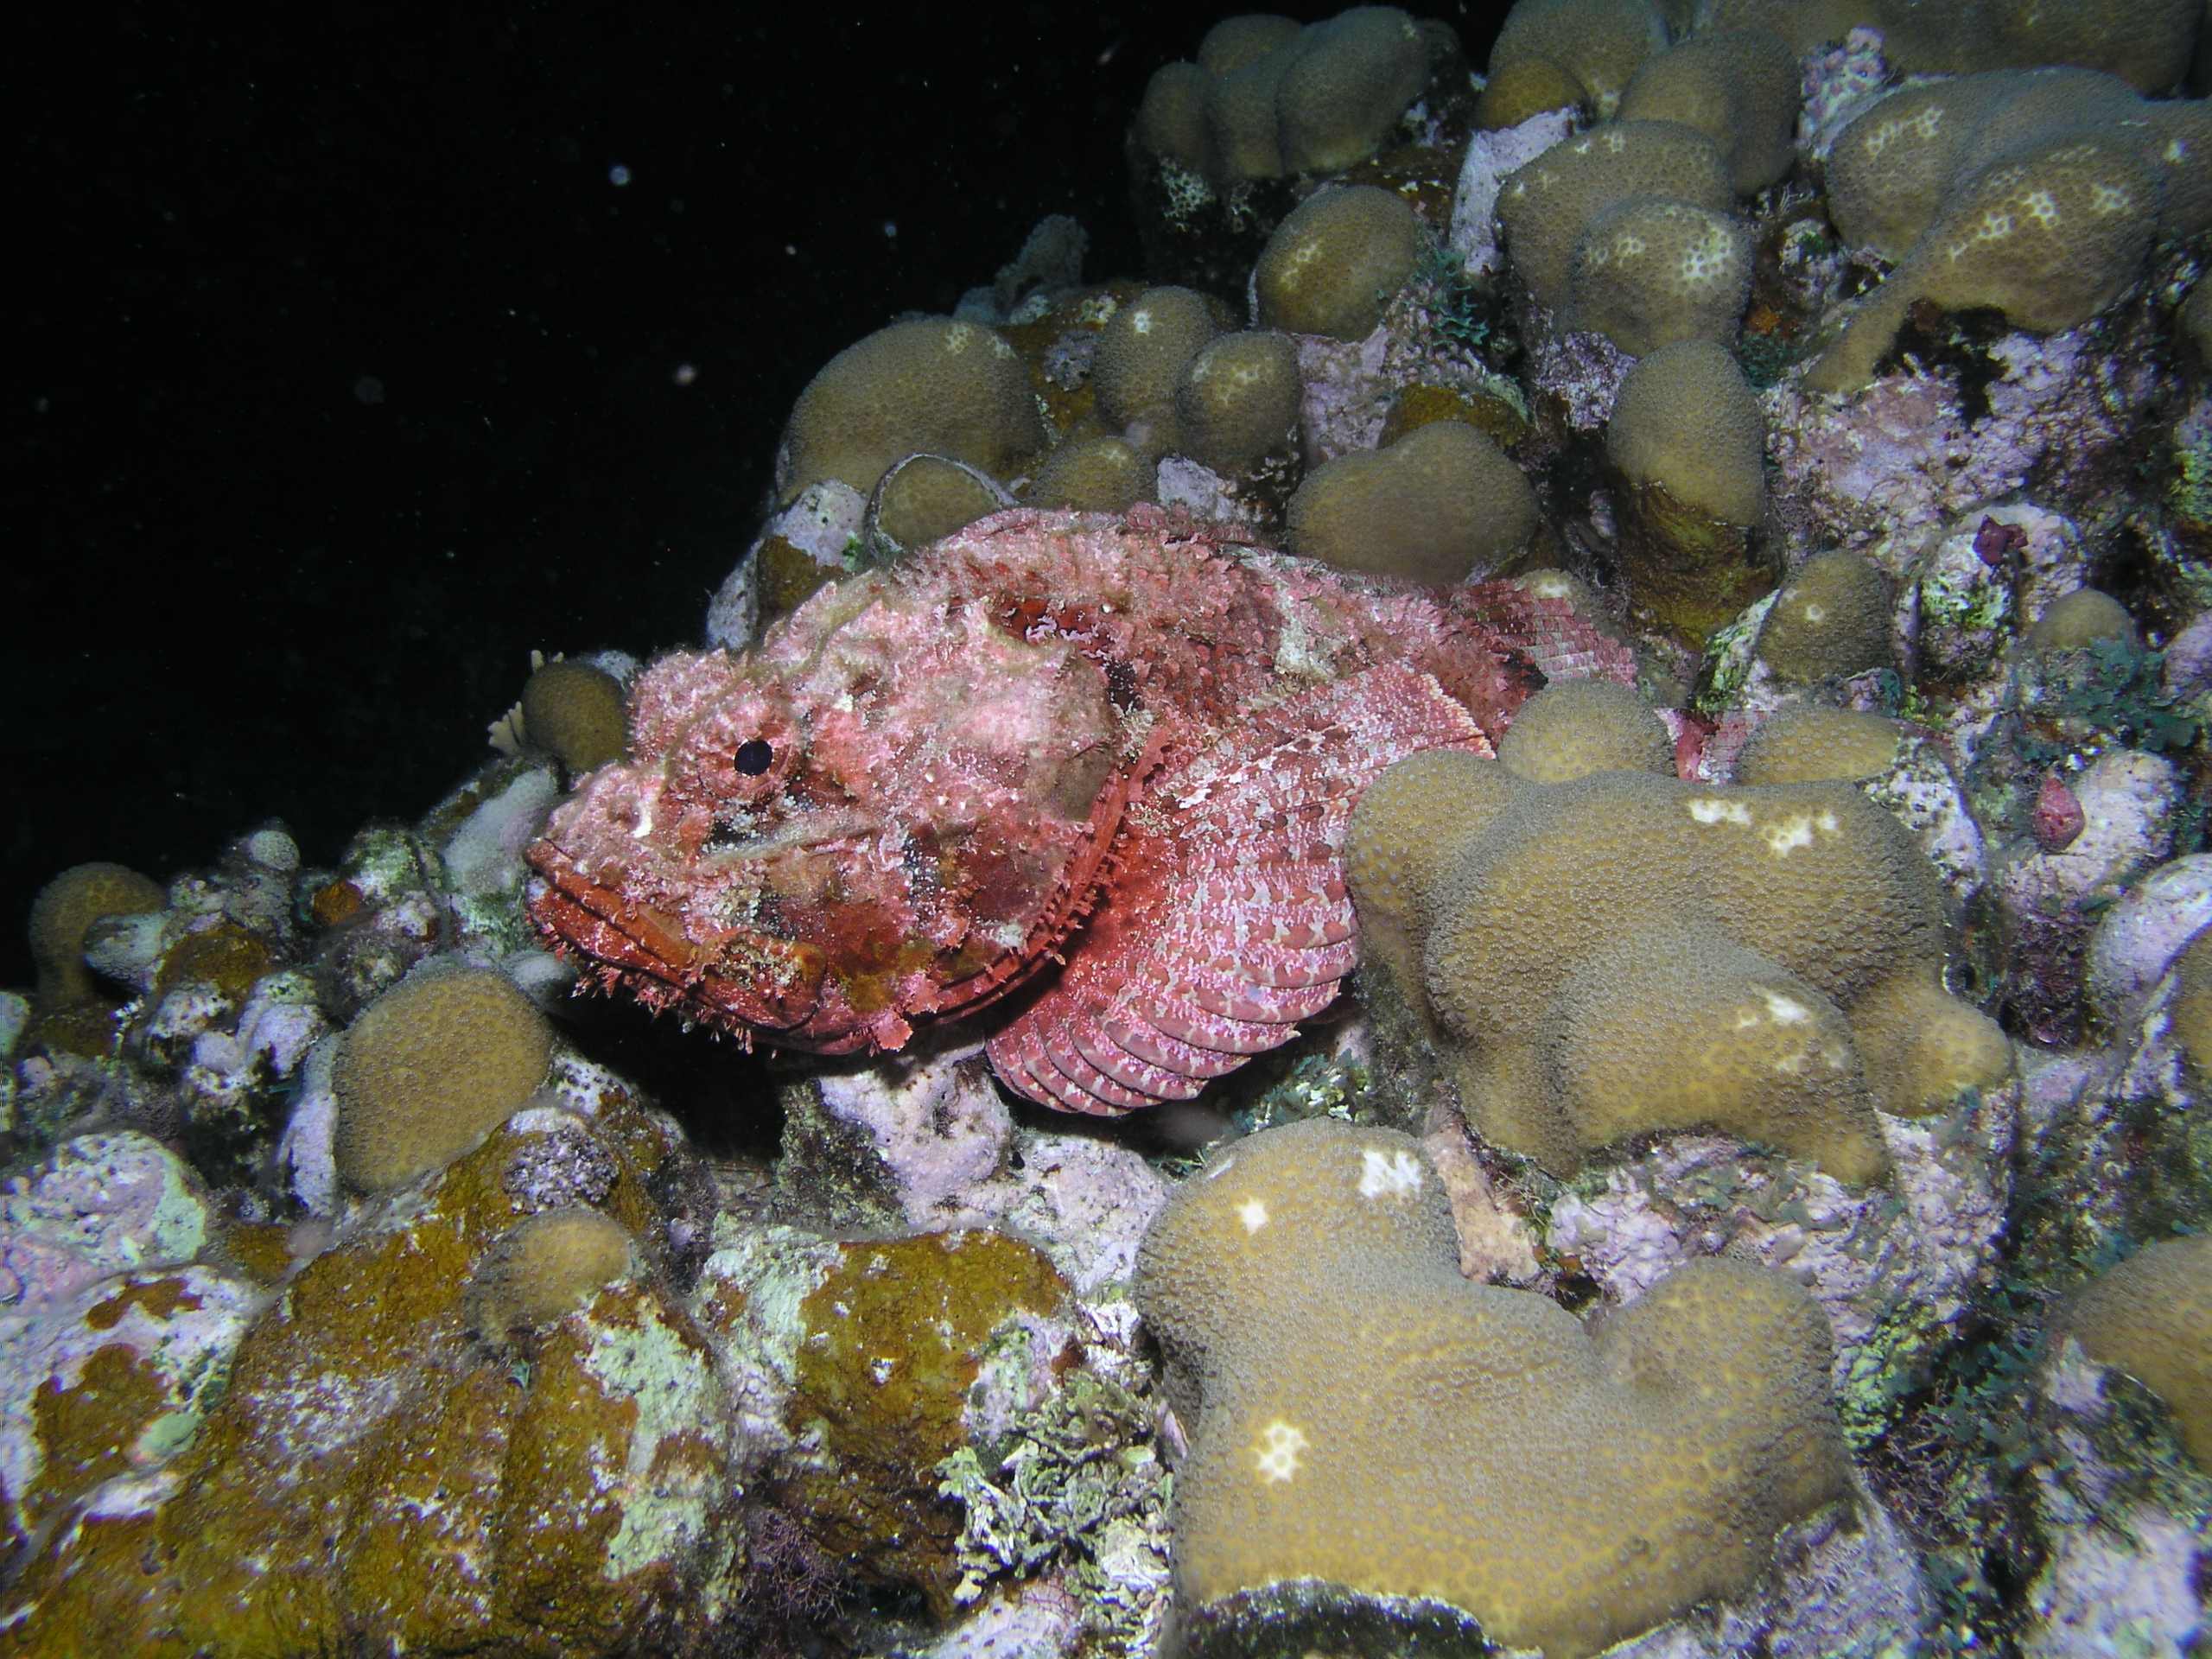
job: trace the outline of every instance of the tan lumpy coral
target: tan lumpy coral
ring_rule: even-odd
[[[1182,453],[1224,475],[1236,475],[1294,439],[1302,390],[1296,347],[1288,336],[1272,330],[1249,330],[1218,335],[1190,361],[1175,391],[1176,420]]]
[[[588,663],[556,658],[539,664],[525,683],[520,702],[523,731],[531,743],[553,753],[572,772],[586,772],[622,755],[627,736],[623,685],[612,675]]]
[[[1886,1162],[1873,1109],[1920,1114],[2009,1076],[2010,1052],[1981,1014],[1942,993],[1944,932],[1940,886],[1924,855],[1897,822],[1846,785],[1716,789],[1641,772],[1600,772],[1551,785],[1525,782],[1502,762],[1468,760],[1387,772],[1358,803],[1347,836],[1346,874],[1363,931],[1384,941],[1377,961],[1394,972],[1417,957],[1421,978],[1401,988],[1414,997],[1443,1044],[1471,1122],[1486,1139],[1560,1172],[1576,1168],[1586,1154],[1638,1132],[1707,1126],[1777,1146],[1853,1183],[1878,1178]],[[1936,1014],[1955,1023],[1935,1050],[1915,1046]]]
[[[36,976],[36,995],[41,1007],[52,1007],[92,995],[97,987],[84,957],[86,929],[105,916],[157,911],[167,900],[163,888],[151,879],[116,862],[92,861],[74,866],[49,879],[35,897],[29,912],[29,942]]]
[[[1749,230],[1732,215],[1680,201],[1639,195],[1616,203],[1592,217],[1575,244],[1566,317],[1570,327],[1604,334],[1624,352],[1639,357],[1680,340],[1732,339],[1748,297],[1753,251]]]
[[[629,1275],[635,1265],[635,1245],[629,1230],[610,1215],[578,1205],[533,1215],[507,1231],[478,1266],[470,1286],[471,1318],[480,1332],[494,1343],[506,1343],[578,1308],[600,1287]]]
[[[1847,548],[1817,555],[1800,568],[1783,586],[1764,622],[1758,641],[1758,654],[1778,677],[1802,683],[1856,673],[1889,663],[1891,657],[1888,627],[1891,598],[1885,577],[1865,556]]]
[[[1640,360],[1623,382],[1605,433],[1608,457],[1631,484],[1660,486],[1681,507],[1722,523],[1745,526],[1758,524],[1765,511],[1765,421],[1760,404],[1730,353],[1711,340],[1686,340],[1662,346]]]
[[[1002,491],[975,469],[939,455],[918,454],[893,466],[880,482],[875,503],[875,522],[884,535],[902,550],[923,547],[1009,504]]]
[[[978,324],[944,318],[899,322],[865,338],[833,358],[800,394],[789,419],[777,468],[778,493],[787,502],[810,486],[833,477],[867,494],[892,464],[909,454],[929,452],[964,461],[1000,480],[1010,479],[1046,442],[1043,424],[1021,361],[997,332]]]
[[[2176,960],[2177,988],[2170,1016],[2174,1038],[2181,1046],[2185,1062],[2200,1081],[2212,1075],[2212,928],[2195,935]]]
[[[1696,644],[1771,588],[1779,576],[1776,560],[1758,536],[1766,512],[1764,411],[1730,352],[1712,340],[1687,339],[1663,346],[1641,359],[1624,379],[1605,433],[1607,456],[1621,483],[1619,560],[1633,610],[1689,644]]]
[[[1374,155],[1408,105],[1419,96],[1428,76],[1428,53],[1421,29],[1408,15],[1395,7],[1356,7],[1306,28],[1286,49],[1289,56],[1276,92],[1277,135],[1285,167],[1294,173],[1339,172]]]
[[[1708,137],[1672,121],[1614,122],[1556,144],[1506,177],[1496,205],[1512,268],[1540,303],[1556,311],[1567,304],[1577,245],[1590,224],[1605,209],[1633,197],[1643,196],[1688,205],[1712,213],[1726,213],[1733,200],[1725,160]]]
[[[334,1147],[337,1173],[352,1188],[372,1192],[396,1188],[461,1156],[524,1105],[543,1080],[551,1056],[551,1032],[543,1017],[507,976],[493,969],[438,964],[419,969],[372,1001],[356,1019],[342,1039],[331,1078],[338,1103]]]
[[[2026,634],[2026,645],[2033,651],[2063,651],[2082,649],[2102,641],[2133,645],[2139,642],[2135,626],[2126,609],[2110,595],[2100,590],[2085,587],[2071,591],[2048,603]]]
[[[2077,1294],[2059,1319],[2059,1329],[2075,1338],[2089,1357],[2132,1375],[2161,1396],[2171,1411],[2177,1435],[2195,1461],[2212,1471],[2212,1235],[2200,1235],[2154,1243],[2104,1274]]]
[[[1100,334],[1093,378],[1099,414],[1109,428],[1137,448],[1154,456],[1178,448],[1174,404],[1177,387],[1192,359],[1219,330],[1206,297],[1188,288],[1164,286],[1148,289],[1116,311]]]
[[[1709,1599],[1741,1593],[1768,1569],[1780,1529],[1848,1495],[1847,1465],[1828,1390],[1831,1339],[1825,1315],[1798,1285],[1763,1268],[1716,1260],[1693,1262],[1593,1328],[1539,1294],[1471,1283],[1460,1275],[1449,1205],[1419,1142],[1402,1135],[1313,1119],[1241,1141],[1180,1188],[1147,1233],[1139,1255],[1135,1300],[1164,1356],[1168,1396],[1191,1445],[1175,1486],[1173,1570],[1179,1618],[1200,1645],[1295,1580],[1319,1580],[1356,1596],[1435,1599],[1465,1611],[1498,1647],[1581,1659]],[[1280,1651],[1333,1650],[1325,1630],[1296,1628]]]
[[[1666,20],[1649,0],[1517,0],[1503,23],[1491,53],[1487,70],[1493,79],[1513,73],[1531,61],[1549,64],[1574,79],[1585,99],[1601,118],[1613,116],[1642,62],[1667,46]]]
[[[1509,129],[1547,111],[1575,108],[1586,96],[1581,82],[1567,69],[1547,58],[1529,58],[1510,64],[1493,73],[1479,96],[1476,106],[1476,124],[1485,131]]]
[[[1534,783],[1558,783],[1599,771],[1633,770],[1673,775],[1673,745],[1663,721],[1634,690],[1608,680],[1561,680],[1549,684],[1522,706],[1498,746],[1498,760],[1518,777]]]
[[[2017,327],[2044,333],[2077,327],[2106,308],[2137,281],[2153,241],[2183,242],[2212,221],[2212,111],[2197,103],[2146,104],[2121,79],[2083,68],[1980,74],[1897,92],[1864,111],[1839,135],[1827,168],[1831,213],[1843,238],[1898,263],[1884,285],[1859,302],[1806,377],[1815,391],[1853,391],[1871,378],[1915,302],[1949,310],[1996,308]]]
[[[1621,99],[1620,119],[1674,121],[1703,132],[1720,149],[1737,193],[1754,194],[1784,177],[1792,164],[1799,96],[1797,56],[1770,29],[1750,29],[1702,32],[1677,46],[1645,60]]]
[[[1156,461],[1122,437],[1096,435],[1064,442],[1037,470],[1027,499],[1031,505],[1098,512],[1123,512],[1135,503],[1153,499],[1156,486]]]
[[[1760,727],[1738,755],[1734,780],[1744,785],[1794,784],[1827,780],[1853,781],[1888,772],[1898,757],[1902,731],[1897,722],[1876,714],[1814,705],[1794,705],[1782,710]]]
[[[1355,452],[1325,463],[1308,475],[1287,504],[1287,544],[1293,551],[1350,569],[1399,576],[1429,585],[1446,584],[1492,570],[1528,540],[1539,521],[1535,493],[1519,469],[1490,439],[1465,424],[1446,421],[1421,427],[1382,450]]]
[[[1254,279],[1261,322],[1266,327],[1350,340],[1363,338],[1375,328],[1387,304],[1411,276],[1420,255],[1421,232],[1414,211],[1399,197],[1376,186],[1360,185],[1325,190],[1306,200],[1279,225],[1260,255]]]
[[[1432,66],[1430,42],[1421,24],[1395,7],[1357,7],[1309,25],[1272,14],[1231,16],[1213,25],[1199,45],[1196,63],[1174,63],[1154,73],[1140,108],[1135,132],[1143,149],[1225,188],[1292,173],[1332,173],[1347,168],[1375,154],[1428,81]]]

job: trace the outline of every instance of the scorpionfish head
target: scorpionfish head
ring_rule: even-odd
[[[903,588],[886,572],[833,583],[772,628],[751,653],[674,653],[653,664],[632,691],[630,756],[585,778],[532,848],[531,917],[559,948],[584,957],[588,980],[747,1036],[828,1052],[900,1047],[916,1015],[954,1014],[999,995],[1044,960],[1085,904],[1126,798],[1140,730],[1117,713],[1104,670],[1062,639],[1025,638],[1019,618]]]

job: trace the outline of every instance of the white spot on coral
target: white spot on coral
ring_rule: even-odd
[[[1141,335],[1148,334],[1151,331],[1153,321],[1152,315],[1147,308],[1140,308],[1131,312],[1130,323],[1133,332]]]
[[[1403,1148],[1390,1154],[1378,1148],[1369,1148],[1363,1151],[1363,1169],[1358,1189],[1361,1197],[1370,1198],[1388,1195],[1397,1196],[1419,1191],[1424,1179],[1418,1160]]]
[[[1268,1224],[1269,1217],[1265,1202],[1256,1198],[1245,1200],[1237,1206],[1237,1213],[1248,1234],[1255,1233]]]
[[[1289,1481],[1298,1471],[1298,1453],[1310,1444],[1306,1436],[1297,1427],[1277,1418],[1267,1425],[1255,1450],[1256,1469],[1262,1479],[1269,1483]]]
[[[1789,1025],[1802,1022],[1811,1017],[1811,1011],[1806,1005],[1782,993],[1763,988],[1761,993],[1770,1019],[1777,1024]]]
[[[1688,810],[1694,821],[1705,824],[1731,823],[1747,827],[1753,822],[1750,810],[1745,804],[1717,798],[1700,798],[1688,802]]]
[[[2133,208],[2132,195],[2125,188],[2101,182],[2092,185],[2090,204],[2092,211],[2102,217],[2128,212]]]
[[[1771,852],[1777,857],[1783,857],[1799,848],[1810,846],[1814,840],[1812,820],[1808,815],[1799,814],[1792,816],[1768,827],[1764,833],[1764,838]]]

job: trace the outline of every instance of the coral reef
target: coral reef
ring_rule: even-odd
[[[1410,1138],[1318,1121],[1272,1130],[1244,1141],[1179,1192],[1147,1235],[1135,1282],[1139,1306],[1163,1345],[1168,1395],[1192,1443],[1174,1497],[1176,1594],[1198,1652],[1246,1651],[1236,1628],[1257,1624],[1286,1643],[1342,1621],[1431,1631],[1471,1622],[1491,1642],[1567,1656],[1589,1655],[1669,1618],[1702,1598],[1741,1592],[1760,1574],[1782,1527],[1849,1494],[1841,1440],[1826,1393],[1828,1338],[1816,1306],[1786,1277],[1718,1261],[1681,1269],[1593,1334],[1545,1297],[1468,1283],[1459,1273],[1450,1213],[1433,1170]]]
[[[0,995],[0,1644],[12,1653],[1098,1656],[1597,1654],[1644,1659],[2177,1654],[2202,1648],[2212,1558],[2203,1303],[2212,1213],[2212,296],[2204,65],[2212,38],[2196,0],[1520,0],[1477,79],[1451,29],[1389,9],[1224,18],[1149,80],[1125,150],[1145,269],[1084,280],[1087,231],[1061,213],[978,257],[951,317],[906,312],[826,361],[791,407],[747,551],[670,654],[542,656],[487,753],[439,799],[361,827],[326,865],[271,821],[160,880],[97,862],[56,875],[29,916],[36,986]]]

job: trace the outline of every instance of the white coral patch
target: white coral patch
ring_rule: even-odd
[[[1362,1198],[1370,1198],[1384,1196],[1398,1196],[1419,1191],[1424,1179],[1419,1160],[1403,1148],[1389,1154],[1374,1147],[1363,1151],[1363,1169],[1357,1191]]]
[[[1269,1217],[1267,1207],[1262,1200],[1254,1197],[1237,1205],[1237,1213],[1248,1234],[1255,1233],[1268,1224]]]
[[[1814,825],[1810,816],[1800,814],[1792,816],[1766,828],[1764,838],[1770,851],[1777,857],[1784,857],[1796,849],[1814,844]]]
[[[1751,811],[1745,804],[1718,798],[1701,798],[1688,802],[1688,809],[1694,822],[1707,825],[1726,823],[1749,827],[1752,822]]]
[[[1293,1478],[1299,1471],[1298,1453],[1310,1444],[1306,1436],[1297,1427],[1278,1419],[1268,1422],[1255,1448],[1255,1467],[1262,1480],[1269,1483],[1286,1482]]]

